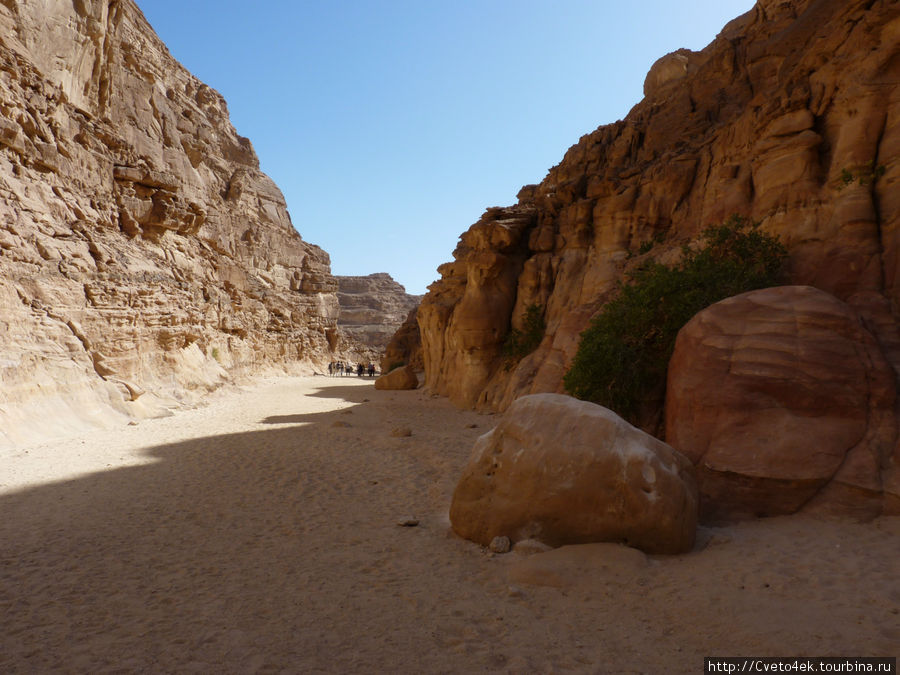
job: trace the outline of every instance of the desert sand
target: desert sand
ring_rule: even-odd
[[[570,547],[540,554],[494,554],[451,533],[447,514],[452,491],[476,437],[492,428],[494,417],[461,410],[422,391],[376,391],[368,379],[318,377],[272,379],[211,395],[205,406],[167,417],[4,453],[0,458],[0,672],[357,673],[472,672],[701,673],[705,655],[897,656],[900,652],[900,518],[883,518],[864,524],[843,520],[780,518],[700,530],[692,554],[654,557],[611,544]],[[397,525],[408,516],[419,521],[413,528]]]

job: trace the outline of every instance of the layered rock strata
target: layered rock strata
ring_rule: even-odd
[[[876,342],[852,308],[827,293],[813,288],[793,286],[753,291],[719,302],[698,313],[679,333],[669,368],[666,410],[666,440],[696,465],[704,518],[723,519],[790,514],[802,510],[870,517],[883,513],[900,513],[900,456],[894,410],[896,394],[894,375]]]
[[[411,311],[416,308],[421,300],[421,296],[408,294],[403,286],[386,273],[376,273],[366,276],[335,276],[338,286],[337,294],[340,310],[338,323],[343,334],[361,344],[379,351],[383,351],[394,334],[402,325]]]
[[[234,375],[324,363],[337,340],[338,305],[327,253],[303,241],[292,227],[281,192],[261,170],[250,142],[232,128],[224,99],[174,61],[132,0],[37,3],[11,0],[0,3],[0,350],[0,444],[20,442],[121,416],[154,414]]]
[[[886,0],[760,0],[752,10],[728,24],[712,43],[700,52],[681,50],[660,59],[647,76],[644,99],[624,119],[583,136],[540,184],[523,187],[514,206],[491,209],[461,237],[452,262],[445,264],[418,311],[427,387],[463,406],[503,409],[520,394],[562,391],[561,379],[577,348],[580,333],[609,298],[628,270],[650,257],[666,262],[677,258],[681,246],[706,227],[738,214],[762,223],[763,230],[778,235],[790,250],[790,278],[832,293],[861,313],[894,369],[900,369],[900,188],[900,4]],[[528,307],[538,306],[546,323],[546,334],[538,349],[511,366],[501,349],[511,329],[521,329]]]

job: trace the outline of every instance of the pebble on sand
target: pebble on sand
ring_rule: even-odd
[[[509,552],[511,547],[511,543],[509,538],[505,536],[495,536],[489,544],[489,548],[492,552],[501,554]]]

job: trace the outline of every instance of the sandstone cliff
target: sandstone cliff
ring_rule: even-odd
[[[307,368],[325,362],[337,339],[337,286],[330,274],[328,255],[302,240],[293,228],[280,190],[260,169],[250,141],[235,133],[222,96],[192,76],[173,59],[132,0],[75,0],[71,2],[0,1],[0,383],[0,444],[19,442],[113,418],[155,414],[235,375],[271,368]]]
[[[391,338],[385,348],[381,362],[381,371],[386,373],[401,364],[410,366],[416,372],[421,374],[424,370],[421,342],[421,335],[417,319],[419,306],[411,310],[404,321]]]
[[[379,352],[383,351],[393,335],[403,323],[411,310],[418,306],[422,296],[407,294],[405,288],[386,273],[378,273],[365,276],[335,276],[338,286],[337,296],[340,308],[338,323],[342,333],[348,337]]]
[[[489,209],[461,238],[452,262],[444,265],[418,310],[427,386],[460,405],[502,409],[521,394],[562,391],[561,380],[576,350],[580,334],[630,268],[649,256],[665,261],[705,227],[739,214],[761,222],[764,230],[778,235],[790,250],[790,279],[831,292],[861,313],[893,367],[900,370],[900,188],[900,4],[886,0],[759,0],[752,10],[728,24],[710,45],[698,53],[684,49],[659,59],[645,79],[645,97],[624,119],[583,136],[539,184],[521,189],[516,206]],[[521,328],[528,307],[539,306],[547,328],[539,348],[511,368],[500,352],[509,330]]]

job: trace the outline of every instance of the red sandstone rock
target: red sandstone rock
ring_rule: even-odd
[[[878,345],[852,308],[820,289],[794,286],[753,291],[714,304],[697,315],[680,331],[669,367],[666,407],[666,441],[696,464],[703,517],[719,518],[780,515],[805,510],[873,516],[884,510],[885,470],[890,466],[897,439],[894,417],[895,378]]]
[[[477,440],[471,458],[455,490],[450,511],[451,527],[460,535],[486,546],[496,537],[508,537],[513,543],[532,538],[553,546],[595,542],[622,542],[650,553],[679,553],[692,549],[697,517],[697,493],[691,463],[664,443],[635,428],[604,407],[553,393],[518,398],[507,410],[497,427]]]

